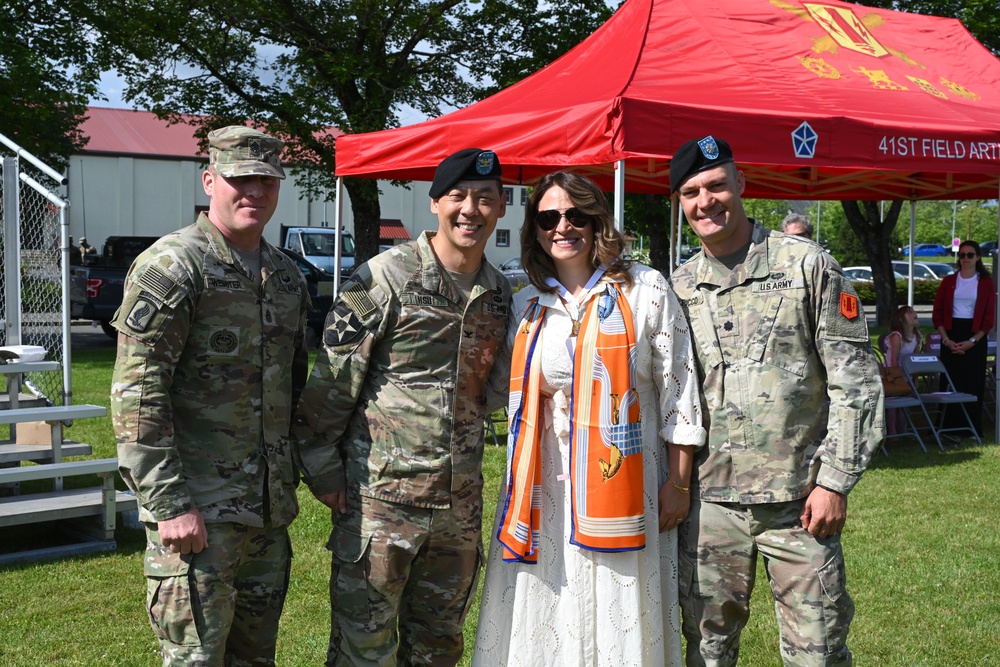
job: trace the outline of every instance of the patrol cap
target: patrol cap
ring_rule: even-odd
[[[253,129],[243,126],[228,126],[211,131],[208,135],[210,163],[222,177],[261,176],[269,176],[284,180],[285,175],[280,162],[280,152],[285,142]]]
[[[703,138],[690,140],[683,144],[675,153],[670,163],[669,180],[672,194],[677,191],[690,176],[716,167],[734,162],[732,151],[728,143],[721,139],[715,139],[710,135]]]
[[[463,180],[491,180],[500,181],[502,171],[500,163],[494,152],[477,148],[466,148],[446,157],[437,167],[429,193],[431,199],[437,199],[444,195],[457,183]]]

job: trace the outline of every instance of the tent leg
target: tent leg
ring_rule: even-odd
[[[625,204],[624,200],[625,192],[625,160],[620,160],[616,162],[614,186],[615,218],[616,229],[624,234],[624,218]]]
[[[343,177],[341,176],[336,178],[335,203],[335,242],[336,246],[335,250],[334,281],[333,289],[335,297],[339,293],[341,277],[342,245],[343,221]]]
[[[908,259],[909,269],[908,292],[907,302],[908,306],[913,307],[914,303],[914,286],[913,277],[915,236],[916,214],[916,200],[910,200],[911,207],[909,245],[910,250]]]

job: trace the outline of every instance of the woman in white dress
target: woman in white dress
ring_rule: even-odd
[[[499,500],[480,611],[473,666],[682,666],[676,563],[676,526],[686,517],[693,451],[705,442],[695,368],[687,324],[674,293],[659,272],[621,260],[624,245],[601,191],[592,181],[569,171],[544,176],[530,199],[521,233],[522,263],[533,284],[515,294],[513,307],[520,324],[509,333],[513,352],[507,472]]]

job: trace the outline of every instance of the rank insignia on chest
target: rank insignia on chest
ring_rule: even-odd
[[[846,319],[851,320],[856,319],[859,315],[860,310],[857,296],[849,293],[842,292],[840,295],[840,312]]]

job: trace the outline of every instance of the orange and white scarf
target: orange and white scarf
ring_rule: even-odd
[[[616,284],[608,283],[605,292],[591,299],[583,318],[575,351],[571,402],[569,473],[572,519],[569,542],[588,550],[613,552],[643,549],[645,540],[642,447],[639,402],[636,388],[634,321],[627,299]],[[529,305],[516,331],[512,361],[506,492],[498,535],[506,561],[537,562],[537,536],[540,524],[542,403],[540,359],[537,352],[546,309],[535,298]]]

